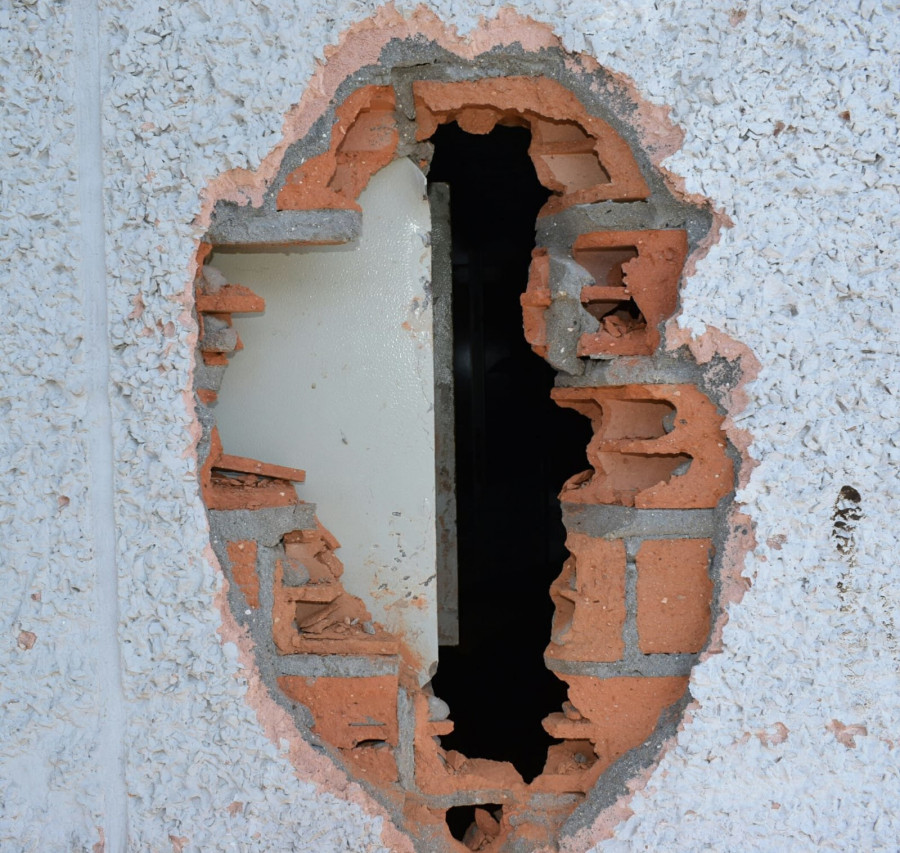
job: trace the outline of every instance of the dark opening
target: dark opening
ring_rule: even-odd
[[[502,819],[503,806],[496,804],[485,804],[480,806],[470,805],[458,806],[449,808],[446,813],[446,821],[451,834],[454,838],[477,850],[479,821],[487,830],[481,838],[489,839],[491,831],[499,831],[499,823]]]
[[[455,732],[441,738],[442,746],[471,756],[512,762],[528,782],[542,771],[551,740],[540,721],[566,700],[565,685],[544,667],[543,652],[549,641],[553,609],[548,590],[567,556],[558,495],[564,480],[585,467],[585,448],[592,434],[587,419],[557,406],[549,399],[555,372],[525,343],[519,299],[525,289],[538,211],[549,195],[539,183],[527,151],[531,135],[523,128],[498,127],[488,135],[470,135],[453,123],[438,128],[429,180],[450,184],[453,279],[454,360],[460,635],[459,646],[442,647],[433,689],[450,706]]]

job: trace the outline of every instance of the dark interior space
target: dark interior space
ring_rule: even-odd
[[[543,665],[543,651],[549,641],[553,608],[547,591],[567,555],[557,494],[566,478],[586,468],[585,449],[591,435],[588,419],[555,405],[549,397],[555,372],[525,343],[519,299],[526,286],[537,213],[549,194],[539,183],[527,151],[531,136],[525,128],[498,127],[488,135],[470,135],[452,123],[438,129],[429,181],[449,183],[451,208],[460,629],[460,645],[442,647],[433,689],[450,705],[455,732],[441,738],[442,746],[471,756],[512,762],[528,782],[542,771],[551,740],[540,723],[566,699],[565,685]]]
[[[453,838],[465,843],[477,826],[476,815],[479,811],[489,816],[490,820],[485,823],[490,824],[493,820],[499,826],[503,811],[502,805],[494,804],[484,804],[477,807],[473,805],[459,806],[449,808],[446,813],[446,822]]]

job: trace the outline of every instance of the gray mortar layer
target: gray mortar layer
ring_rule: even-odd
[[[220,202],[215,207],[211,225],[204,239],[215,246],[217,250],[240,249],[250,249],[256,251],[308,244],[340,244],[350,242],[359,238],[362,226],[362,214],[354,210],[332,210],[270,211]]]
[[[201,353],[198,350],[195,354],[195,359],[194,382],[195,388],[208,390],[216,392],[220,389],[226,367],[218,365],[207,365],[204,361]]]
[[[581,533],[597,538],[615,539],[628,538],[710,538],[714,535],[718,520],[714,509],[643,509],[623,506],[580,504],[561,501],[563,522],[568,532]]]
[[[279,544],[286,533],[296,530],[315,529],[315,504],[302,502],[289,506],[264,508],[256,510],[241,509],[235,510],[208,510],[213,536],[220,538],[223,543],[229,541],[256,540],[260,545],[271,547]]]
[[[712,227],[712,210],[693,206],[673,197],[628,120],[637,108],[622,85],[603,70],[587,72],[562,51],[551,48],[528,54],[519,46],[496,48],[473,62],[459,59],[423,37],[391,42],[383,49],[378,65],[365,66],[342,83],[327,110],[304,138],[290,146],[265,197],[261,212],[246,214],[247,209],[220,203],[213,214],[216,226],[232,215],[237,218],[275,213],[275,200],[288,174],[305,161],[329,148],[335,106],[362,85],[394,83],[398,96],[398,112],[412,119],[411,80],[462,81],[494,76],[543,76],[555,79],[574,93],[589,112],[607,121],[629,144],[652,195],[647,201],[626,203],[603,202],[573,207],[537,221],[538,244],[549,248],[557,259],[570,258],[575,237],[586,231],[685,228],[692,252]],[[699,367],[686,348],[667,354],[663,342],[652,357],[581,360],[584,369],[558,359],[561,369],[575,372],[558,374],[557,385],[581,386],[688,383],[698,385],[724,414],[723,399],[737,381],[740,366],[718,359]],[[656,761],[665,742],[674,736],[691,694],[687,693],[679,702],[664,711],[652,737],[611,766],[558,833],[561,838],[590,825],[600,812],[628,793],[627,782]],[[315,745],[318,740],[310,734],[308,717],[298,718],[297,709],[277,688],[272,661],[275,657],[269,624],[266,637],[250,626],[257,645],[271,654],[256,657],[271,695],[294,715],[302,735]],[[710,571],[713,582],[713,613],[718,613],[721,559],[728,532],[725,523],[732,495],[727,496],[714,511],[716,552]],[[503,801],[503,792],[479,791],[423,800],[435,807]],[[566,347],[571,314],[562,308],[549,312],[548,335],[550,347]],[[271,613],[271,556],[260,550],[261,608]],[[411,835],[419,853],[443,853],[448,849],[440,838]],[[375,786],[360,783],[383,804],[399,826],[407,826],[403,814]],[[401,153],[417,157],[428,150],[411,142],[408,123],[402,127]],[[535,846],[522,838],[504,847],[511,853],[529,853]],[[406,779],[415,772],[401,746],[397,753]],[[343,768],[343,762],[335,749],[321,747]],[[740,456],[729,441],[727,451],[738,467]],[[665,528],[670,517],[662,510],[657,523]],[[651,525],[647,518],[629,520],[627,524]],[[238,614],[243,602],[233,598],[232,606]],[[693,536],[690,524],[681,535]],[[238,524],[231,528],[249,531],[249,527]],[[401,730],[411,735],[401,718]]]

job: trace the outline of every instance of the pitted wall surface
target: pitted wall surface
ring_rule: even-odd
[[[40,1],[6,10],[10,46],[2,55],[5,118],[2,235],[9,242],[0,408],[4,423],[2,495],[4,730],[0,769],[4,791],[0,846],[16,850],[89,849],[126,816],[111,813],[95,782],[119,771],[114,750],[99,749],[113,685],[96,663],[109,639],[98,586],[95,480],[114,477],[120,652],[124,694],[128,836],[134,850],[403,850],[376,806],[311,750],[277,737],[286,731],[247,704],[255,689],[234,643],[222,642],[221,581],[210,555],[191,451],[192,412],[186,398],[196,332],[184,307],[204,188],[233,166],[255,168],[280,140],[284,116],[301,98],[317,66],[345,29],[377,12],[388,24],[415,10],[410,3],[193,3],[160,10],[156,2],[104,3],[100,10],[104,200],[114,468],[91,470],[85,390],[104,368],[84,347],[98,295],[82,296],[78,175],[86,169],[77,147],[95,145],[74,120],[79,81],[71,34],[92,24],[89,3],[65,7]],[[883,3],[835,9],[824,4],[598,3],[510,3],[510,7],[555,29],[566,49],[587,51],[658,105],[668,104],[685,140],[665,164],[693,191],[714,198],[733,223],[682,286],[682,314],[669,328],[670,341],[686,328],[714,349],[715,328],[748,345],[762,364],[736,425],[751,432],[756,469],[737,497],[753,520],[758,545],[745,564],[751,588],[730,613],[721,652],[695,668],[690,688],[697,704],[673,748],[618,822],[586,829],[568,849],[893,849],[900,793],[896,757],[898,667],[896,562],[898,377],[896,178],[890,166],[896,146],[896,10]],[[503,28],[489,30],[501,7],[447,1],[428,6],[472,46],[530,39],[534,26],[503,14]],[[845,484],[860,493],[851,547],[835,548],[835,505]],[[292,748],[307,771],[299,779],[285,753]]]

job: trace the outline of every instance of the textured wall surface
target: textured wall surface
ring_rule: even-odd
[[[104,850],[174,850],[404,850],[377,806],[263,710],[257,686],[218,607],[222,580],[212,560],[192,455],[193,413],[186,399],[196,330],[184,306],[204,190],[215,176],[235,167],[255,168],[280,140],[284,114],[299,101],[318,63],[346,28],[379,10],[378,4],[351,0],[159,3],[22,1],[0,10],[3,169],[0,238],[3,248],[0,389],[0,554],[4,571],[0,651],[0,848],[14,850]],[[643,97],[672,107],[672,119],[686,131],[683,147],[665,163],[691,190],[711,197],[734,223],[684,285],[681,325],[698,335],[713,326],[752,348],[762,366],[738,423],[751,432],[757,467],[739,497],[756,526],[757,547],[745,566],[752,586],[730,615],[722,652],[694,669],[692,717],[611,839],[598,843],[600,827],[573,842],[573,849],[896,849],[900,805],[896,539],[900,424],[896,138],[896,7],[878,4],[662,2],[518,1],[511,6],[555,28],[564,45],[632,78]],[[429,6],[446,23],[475,39],[499,5],[442,0]],[[845,483],[859,490],[863,515],[842,554],[832,535],[835,499]],[[97,190],[102,154],[103,210]]]

